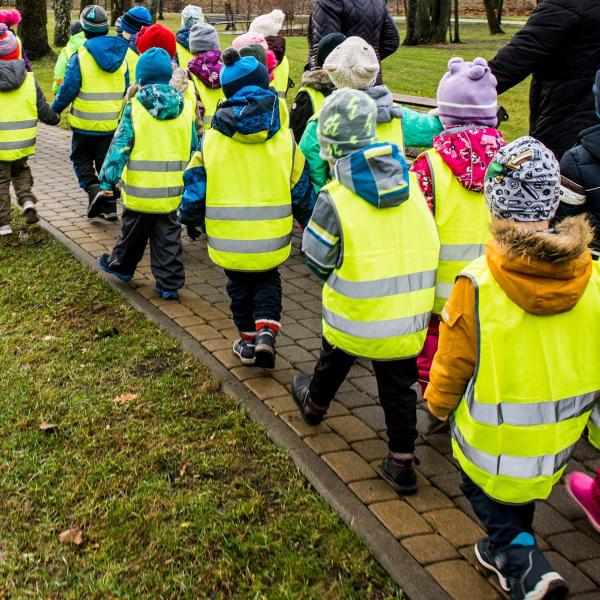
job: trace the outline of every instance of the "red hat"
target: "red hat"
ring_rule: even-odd
[[[176,53],[176,39],[174,33],[162,25],[158,23],[148,27],[142,27],[137,36],[136,46],[141,55],[147,50],[154,47],[164,49],[170,56],[173,59]]]

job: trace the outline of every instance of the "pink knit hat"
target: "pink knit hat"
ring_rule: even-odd
[[[232,45],[236,50],[240,50],[244,46],[260,45],[267,51],[269,48],[265,36],[259,33],[248,32],[239,36],[233,40]]]

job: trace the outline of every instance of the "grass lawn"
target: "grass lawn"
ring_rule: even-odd
[[[287,455],[272,444],[260,426],[250,421],[201,364],[181,351],[176,344],[39,228],[28,235],[0,240],[0,416],[0,598],[198,598],[400,598],[402,594],[355,535],[298,472]],[[57,535],[70,527],[83,529],[83,545],[59,543]],[[57,426],[53,431],[41,431],[41,421]]]

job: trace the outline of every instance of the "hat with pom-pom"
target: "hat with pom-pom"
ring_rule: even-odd
[[[19,24],[22,20],[21,15],[19,11],[15,9],[16,10],[0,10],[0,23],[5,24],[9,28],[13,27]]]
[[[143,27],[138,34],[136,40],[136,47],[139,53],[142,54],[151,48],[162,48],[169,54],[172,59],[176,56],[176,38],[174,33],[161,24],[157,23],[148,27]]]
[[[497,126],[497,81],[485,59],[478,57],[472,62],[465,62],[461,57],[453,57],[448,64],[448,71],[442,78],[438,87],[437,96],[439,117],[445,127],[467,124],[473,124],[493,127]]]
[[[0,22],[0,60],[17,60],[20,56],[19,46],[16,37],[8,28],[6,24]]]
[[[277,36],[283,27],[283,25],[285,18],[285,14],[281,9],[276,9],[269,13],[261,15],[255,18],[251,23],[248,32],[259,33],[266,37],[271,36]]]
[[[323,67],[337,89],[348,88],[362,90],[374,86],[380,69],[379,62],[375,50],[363,39],[353,35],[333,49],[325,61]]]
[[[260,87],[266,90],[269,88],[269,75],[266,67],[255,58],[250,56],[241,57],[238,51],[234,48],[228,48],[223,51],[221,60],[223,64],[220,74],[221,86],[226,97],[229,98],[245,87],[250,86],[255,86]]]
[[[242,47],[247,46],[251,46],[257,44],[262,46],[266,51],[269,49],[268,44],[263,34],[249,32],[236,37],[232,42],[232,47],[239,51]]]

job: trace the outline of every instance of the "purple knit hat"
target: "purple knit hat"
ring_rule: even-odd
[[[448,64],[448,71],[442,78],[438,87],[437,96],[439,117],[445,127],[467,124],[473,124],[493,127],[497,126],[497,81],[490,69],[486,60],[479,57],[472,62],[465,62],[461,57],[453,57]]]

